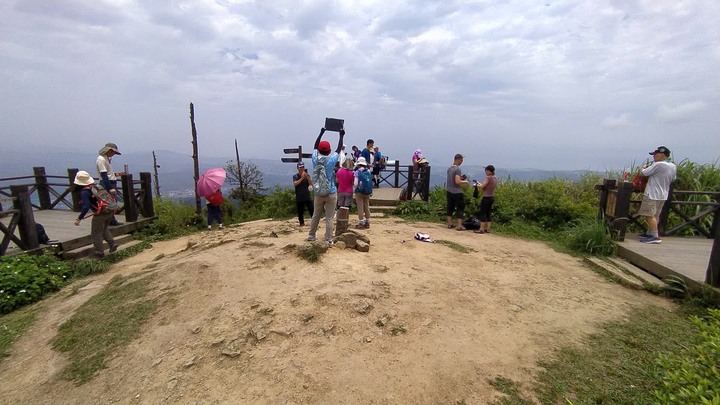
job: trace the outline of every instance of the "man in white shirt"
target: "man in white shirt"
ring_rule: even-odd
[[[669,161],[670,151],[666,146],[660,146],[655,150],[649,154],[653,156],[653,163],[645,167],[641,170],[641,174],[648,177],[648,181],[645,189],[641,206],[638,213],[645,217],[648,227],[647,233],[641,236],[640,242],[651,244],[660,244],[662,241],[658,233],[658,228],[659,216],[668,196],[671,184],[675,180],[677,169],[674,163]]]

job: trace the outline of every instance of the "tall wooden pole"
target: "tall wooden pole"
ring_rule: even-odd
[[[237,143],[237,139],[235,139],[236,160],[237,164],[238,173],[238,177],[240,192],[241,199],[244,198],[244,187],[242,179],[241,166],[239,158],[239,153]]]
[[[196,127],[194,119],[194,108],[193,103],[190,103],[190,116],[192,136],[193,153],[192,157],[194,162],[194,186],[196,185],[199,179],[199,168],[198,151],[197,134]],[[195,188],[196,214],[201,214],[202,213],[200,196],[197,192],[197,188]]]
[[[157,163],[156,155],[154,149],[152,153],[153,157],[153,167],[154,173],[155,193],[158,198],[160,198],[161,197],[158,176],[158,170],[156,170],[160,167]]]

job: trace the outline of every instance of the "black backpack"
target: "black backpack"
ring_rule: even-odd
[[[481,223],[479,219],[475,217],[470,217],[472,218],[467,219],[462,222],[464,228],[473,230],[480,229]]]
[[[35,226],[39,244],[48,244],[49,241],[50,243],[50,239],[46,233],[45,229],[44,228],[41,224],[37,223],[36,222]]]

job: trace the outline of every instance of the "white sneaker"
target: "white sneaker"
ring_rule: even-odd
[[[334,246],[334,242],[331,240],[325,240],[325,243],[327,247],[331,247]]]
[[[315,241],[316,239],[316,237],[315,236],[311,236],[309,235],[306,240],[307,241]]]

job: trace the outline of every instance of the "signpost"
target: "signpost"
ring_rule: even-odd
[[[287,154],[296,154],[298,157],[284,157],[280,160],[285,163],[294,163],[301,162],[305,158],[311,158],[313,154],[307,153],[302,153],[302,146],[298,146],[297,148],[286,148],[282,151]]]

